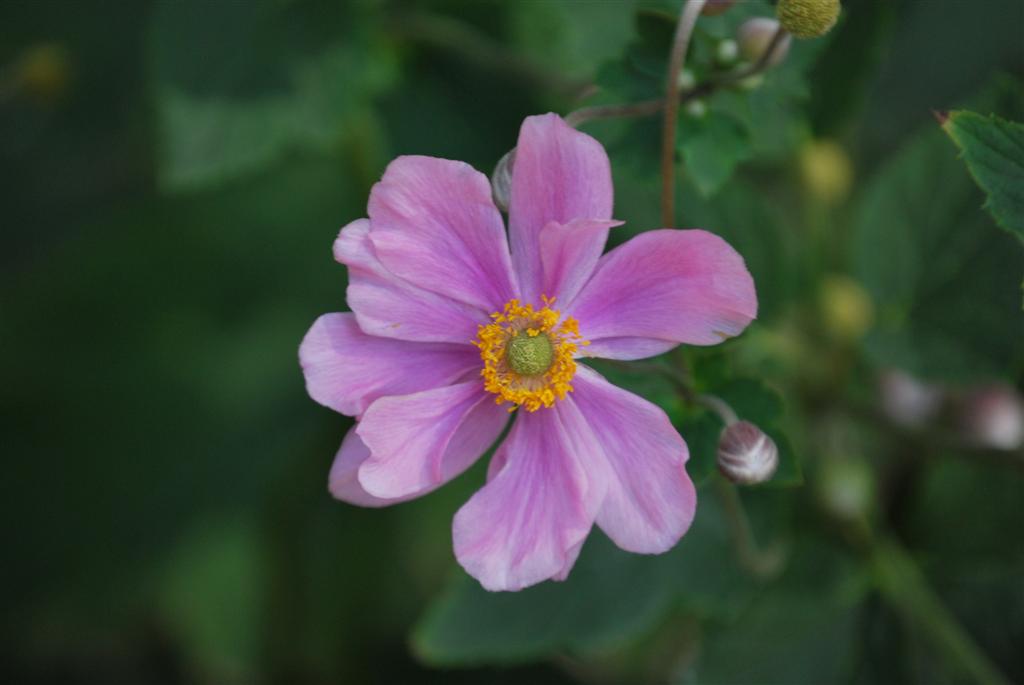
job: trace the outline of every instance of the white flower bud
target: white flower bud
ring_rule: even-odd
[[[495,204],[501,211],[507,212],[510,203],[512,174],[516,151],[514,147],[498,161],[491,176],[492,197]]]
[[[778,449],[774,441],[755,425],[746,421],[739,421],[729,425],[723,430],[719,442],[717,457],[718,468],[723,475],[734,483],[749,485],[765,482],[773,476],[778,466]]]
[[[697,119],[703,118],[707,113],[707,107],[703,100],[698,99],[694,99],[687,102],[684,107],[685,112],[691,117]]]
[[[677,82],[680,91],[685,92],[693,89],[696,85],[696,78],[692,71],[684,68],[678,73]]]
[[[755,63],[760,59],[772,42],[773,38],[780,27],[779,22],[774,19],[763,17],[756,17],[747,20],[740,26],[737,36],[740,55],[746,60]],[[789,50],[792,39],[787,33],[776,46],[768,62],[768,66],[776,66],[784,60]]]
[[[1024,445],[1024,401],[1012,387],[1004,385],[990,385],[969,391],[960,401],[959,422],[969,442],[979,447],[1007,450],[1015,450]]]
[[[886,417],[897,425],[914,428],[922,426],[935,418],[942,405],[944,393],[941,387],[925,383],[898,369],[889,369],[880,374],[878,383],[882,410]]]
[[[726,39],[717,44],[715,52],[715,61],[722,66],[731,66],[736,62],[739,56],[739,47],[736,41],[731,39]]]

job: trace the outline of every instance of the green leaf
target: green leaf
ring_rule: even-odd
[[[985,207],[992,215],[998,225],[1009,231],[1024,242],[1024,125],[1002,119],[994,115],[987,117],[968,111],[950,112],[942,127],[960,149],[971,175],[987,196]]]
[[[751,156],[750,139],[746,129],[730,115],[717,112],[710,112],[704,116],[697,118],[684,113],[680,118],[679,129],[679,144],[684,160],[684,173],[688,174],[700,192],[706,196],[714,194],[730,177],[738,164]]]
[[[350,28],[346,41],[336,44],[333,37],[317,35],[317,22],[324,22],[309,8],[269,1],[214,4],[194,0],[160,5],[154,17],[154,43],[152,63],[159,128],[158,178],[162,187],[169,190],[192,189],[232,179],[275,162],[291,150],[328,150],[361,134],[353,132],[366,118],[367,101],[391,86],[397,73],[391,48]],[[359,24],[339,8],[338,24],[349,27]]]
[[[981,196],[941,132],[931,127],[903,149],[870,180],[856,210],[852,248],[855,275],[870,293],[877,307],[876,325],[865,341],[866,354],[875,364],[900,367],[920,376],[938,380],[965,381],[1003,376],[1024,358],[1024,317],[1020,316],[1019,282],[1024,266],[1024,255],[1011,237],[997,229],[981,207]]]
[[[731,685],[735,683],[828,683],[847,682],[856,658],[859,609],[857,603],[864,591],[863,572],[838,552],[817,541],[797,548],[785,574],[778,583],[756,598],[745,611],[726,624],[709,626],[687,682],[703,685]]]

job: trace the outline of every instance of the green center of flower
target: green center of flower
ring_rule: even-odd
[[[543,374],[551,367],[554,357],[554,352],[552,344],[548,336],[541,332],[531,336],[524,330],[510,339],[506,351],[506,357],[508,365],[515,373],[525,376],[530,376]]]

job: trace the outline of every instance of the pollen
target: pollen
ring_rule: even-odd
[[[551,309],[555,299],[542,296],[544,306],[536,310],[532,304],[523,305],[516,299],[509,300],[502,311],[491,314],[492,323],[479,326],[478,339],[472,343],[479,348],[484,367],[481,372],[486,390],[496,395],[496,404],[510,403],[509,412],[521,406],[530,412],[551,407],[574,389],[570,383],[576,372],[575,355],[579,348],[590,343],[581,338],[576,320],[570,317],[563,318],[558,310]]]

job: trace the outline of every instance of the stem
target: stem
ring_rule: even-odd
[[[778,47],[783,41],[787,34],[785,28],[779,26],[765,50],[756,62],[748,67],[730,74],[726,74],[716,80],[715,84],[727,84],[736,82],[757,74],[764,70],[768,67],[770,61]]]
[[[677,25],[669,60],[664,109],[661,164],[662,185],[661,194],[661,205],[662,223],[664,227],[672,227],[675,223],[675,148],[680,89],[678,79],[685,62],[685,58],[690,39],[698,17],[707,0],[686,0]]]
[[[734,484],[718,476],[715,480],[716,493],[722,505],[729,528],[732,541],[738,560],[743,567],[753,575],[760,578],[766,578],[775,574],[780,570],[783,560],[777,549],[761,551],[758,547],[747,514]]]
[[[709,394],[701,394],[694,397],[694,402],[712,411],[718,415],[727,427],[739,421],[739,419],[732,407],[721,398],[717,396]]]
[[[1003,675],[980,649],[934,593],[908,552],[894,540],[882,540],[872,549],[870,559],[878,589],[884,598],[916,628],[922,631],[949,663],[971,682],[995,685],[1009,685],[1009,681]]]
[[[649,116],[665,110],[668,97],[631,103],[589,106],[575,110],[566,115],[565,121],[575,128],[595,120]],[[712,94],[720,87],[734,84],[767,69],[770,60],[786,35],[785,30],[780,27],[774,35],[762,56],[754,64],[731,74],[727,73],[705,82],[688,91],[677,95],[678,104],[682,104],[698,97],[704,97]]]
[[[646,116],[654,114],[662,110],[665,100],[657,99],[625,104],[598,105],[580,108],[566,115],[565,120],[570,126],[577,127],[589,121],[612,118]]]

